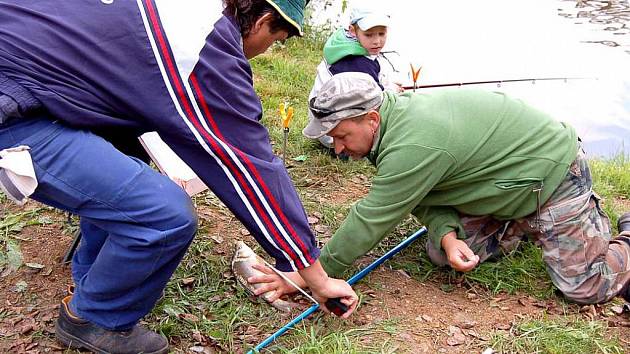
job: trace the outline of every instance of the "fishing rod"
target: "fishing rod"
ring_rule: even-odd
[[[552,77],[550,78],[539,78],[517,79],[496,80],[476,81],[463,82],[447,83],[437,84],[421,85],[417,85],[401,86],[405,90],[412,90],[424,88],[451,87],[457,87],[469,85],[490,84],[496,84],[500,85],[504,83],[519,82],[532,82],[533,85],[538,81],[562,81],[566,82],[570,80],[597,80],[597,78],[577,77]]]
[[[353,285],[362,279],[373,270],[380,265],[404,249],[427,232],[427,227],[423,227],[407,238],[359,272],[346,281],[349,285]],[[247,354],[259,353],[261,349],[262,349],[274,341],[287,331],[319,309],[319,304],[315,304],[295,318],[248,352]]]

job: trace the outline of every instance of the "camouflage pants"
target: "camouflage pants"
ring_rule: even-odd
[[[610,222],[601,208],[599,196],[592,191],[592,183],[590,171],[583,152],[580,148],[578,156],[571,166],[565,179],[548,200],[541,208],[539,221],[536,212],[522,219],[510,220],[497,220],[488,216],[473,216],[461,215],[461,221],[468,237],[465,241],[468,245],[483,261],[503,255],[516,249],[520,242],[529,239],[542,248],[544,262],[553,283],[568,299],[580,303],[598,303],[610,300],[630,284],[630,232],[623,232],[612,240]],[[432,242],[427,242],[427,250],[429,257],[434,264],[442,266],[449,265],[444,251],[435,249]]]

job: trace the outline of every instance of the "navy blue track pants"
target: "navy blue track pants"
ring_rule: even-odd
[[[77,287],[70,306],[79,316],[107,329],[116,330],[129,329],[151,310],[190,245],[197,228],[197,219],[190,198],[180,187],[139,160],[125,155],[101,137],[86,131],[73,129],[43,117],[34,117],[26,119],[13,119],[0,126],[0,150],[21,145],[29,145],[39,185],[32,198],[48,205],[77,214],[81,217],[82,241],[72,261],[72,274]]]

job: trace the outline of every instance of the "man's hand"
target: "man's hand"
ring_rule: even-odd
[[[255,284],[264,283],[264,285],[259,288],[254,290],[254,294],[257,296],[271,291],[276,291],[267,301],[272,302],[284,295],[293,293],[297,291],[297,289],[287,282],[267,266],[260,264],[256,264],[252,267],[264,273],[263,275],[253,276],[247,279],[248,283]],[[296,284],[302,288],[306,286],[304,281],[297,272],[285,272],[284,274]]]
[[[347,319],[355,310],[358,304],[358,297],[354,291],[348,283],[342,280],[333,278],[328,278],[328,279],[324,286],[320,287],[317,291],[311,287],[311,289],[313,296],[320,304],[322,309],[326,312],[331,312],[324,303],[330,298],[340,298],[340,301],[348,307],[348,311],[344,313],[341,317]]]
[[[324,304],[328,298],[340,298],[342,303],[348,306],[348,311],[340,317],[347,318],[354,312],[358,303],[358,297],[352,288],[345,281],[337,279],[329,278],[318,260],[310,266],[299,271],[300,275],[311,290],[314,298],[319,302],[325,312],[330,312]]]
[[[479,262],[479,256],[475,255],[473,251],[468,246],[464,241],[457,239],[457,236],[455,232],[450,232],[444,236],[441,241],[441,245],[445,252],[449,263],[452,268],[458,271],[467,272],[473,269]]]
[[[401,93],[405,91],[403,87],[402,83],[396,82],[392,82],[387,85],[386,89],[396,93]]]

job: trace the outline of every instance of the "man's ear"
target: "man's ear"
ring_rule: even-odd
[[[272,21],[273,17],[273,16],[270,12],[266,12],[256,20],[249,32],[249,34],[255,34],[259,32],[261,30],[265,23]]]
[[[366,117],[369,121],[372,128],[375,130],[379,127],[380,121],[380,114],[379,112],[375,110],[372,110],[368,112]]]

